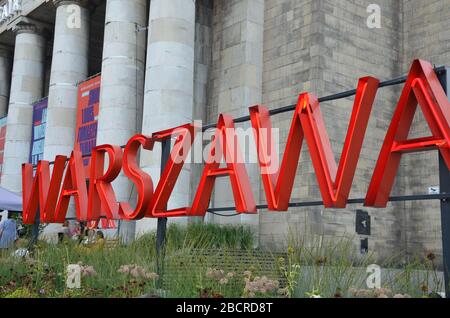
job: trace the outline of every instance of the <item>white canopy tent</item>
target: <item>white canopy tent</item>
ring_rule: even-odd
[[[22,210],[22,197],[18,194],[12,192],[1,187],[0,188],[0,211],[2,211],[6,210],[12,212],[21,212]]]

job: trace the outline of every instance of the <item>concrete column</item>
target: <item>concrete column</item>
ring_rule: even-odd
[[[264,0],[248,0],[246,1],[221,1],[216,3],[216,10],[221,10],[222,19],[218,28],[222,28],[221,41],[216,41],[214,51],[217,56],[213,56],[213,61],[220,60],[219,80],[217,81],[218,91],[218,113],[227,113],[236,117],[248,115],[248,107],[262,102],[263,41],[264,25]],[[246,148],[246,152],[242,151],[243,156],[247,158],[251,156],[254,162],[246,164],[256,202],[259,202],[260,174],[260,170],[256,160],[257,159],[252,131],[247,130],[247,137],[250,142]],[[257,234],[259,230],[259,214],[254,215],[248,214],[232,217],[224,217],[208,215],[205,221],[212,221],[218,223],[244,224],[252,227]],[[215,186],[214,207],[233,206],[234,202],[228,179],[218,179]],[[236,125],[236,128],[246,129],[252,126],[248,123]],[[245,144],[241,142],[241,149]],[[236,212],[228,212],[232,215]]]
[[[105,30],[102,69],[102,82],[100,100],[100,107],[97,138],[97,144],[106,144],[104,143],[123,145],[134,135],[140,132],[142,121],[142,107],[144,91],[146,36],[145,32],[138,30],[147,24],[147,0],[108,0],[106,7]],[[118,201],[130,201],[132,194],[131,182],[121,174],[114,182],[115,193]],[[135,222],[120,222],[120,235],[123,242],[127,243],[133,239],[135,234]]]
[[[142,132],[146,134],[192,122],[193,112],[194,51],[195,35],[195,0],[152,0],[150,8],[149,30],[145,88]],[[190,174],[189,167],[185,167],[182,172],[169,202],[169,209],[189,205],[190,185]],[[141,167],[152,176],[153,180],[159,180],[160,168],[160,146],[155,149],[151,154],[147,152],[141,156]],[[156,225],[156,220],[146,220],[138,222],[137,233],[154,229]],[[183,222],[188,221],[184,217]]]
[[[4,156],[4,164],[1,185],[11,191],[18,192],[22,192],[21,177],[21,164],[29,161],[29,157],[32,127],[32,103],[42,98],[43,90],[46,41],[37,26],[28,23],[19,25],[15,27],[16,37],[11,85],[6,137]]]
[[[0,44],[0,118],[6,117],[9,101],[10,88],[11,78],[12,54],[10,47],[8,47]]]
[[[194,97],[193,118],[196,120],[201,120],[205,123],[209,121],[206,120],[208,104],[208,98],[210,91],[210,75],[212,68],[212,52],[213,34],[212,30],[213,12],[213,1],[209,0],[196,0],[196,19],[195,23],[196,27],[195,37],[194,92]],[[203,171],[204,166],[202,162],[195,161],[190,164],[191,170],[191,202],[194,199]],[[199,137],[195,142],[194,146],[190,153],[196,158],[201,158],[203,152],[202,141]],[[190,217],[189,222],[194,223],[203,222],[204,217]]]
[[[85,79],[88,75],[88,63],[89,13],[88,9],[84,7],[85,1],[74,1],[54,0],[53,2],[57,6],[53,50],[53,54],[50,79],[48,113],[44,151],[44,158],[47,160],[53,160],[56,155],[69,155],[74,148],[77,102],[77,83]]]

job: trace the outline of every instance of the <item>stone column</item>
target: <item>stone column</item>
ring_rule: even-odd
[[[212,30],[213,24],[213,1],[209,0],[196,0],[196,19],[195,23],[196,27],[195,39],[194,90],[194,95],[193,118],[204,123],[209,122],[206,118],[207,114],[207,109],[209,105],[208,98],[210,91],[210,84],[211,80],[210,75],[212,68],[212,52],[213,34]],[[202,162],[196,160],[190,164],[191,170],[191,193],[190,198],[192,202],[195,197],[197,188],[199,184],[203,171],[204,166]],[[203,143],[202,138],[197,138],[191,152],[194,158],[201,158],[203,154]],[[195,223],[203,222],[204,217],[191,217],[188,222]]]
[[[145,90],[143,116],[143,125],[142,132],[146,134],[192,122],[193,110],[194,51],[195,35],[195,0],[152,0],[150,10]],[[180,175],[169,202],[169,209],[189,205],[190,179],[189,167],[185,167]],[[160,168],[160,147],[158,146],[151,154],[147,152],[141,156],[141,167],[152,176],[153,180],[159,180]],[[156,220],[146,219],[138,223],[137,233],[156,228]]]
[[[0,118],[6,117],[9,101],[10,87],[11,77],[12,55],[11,49],[8,47],[0,44]]]
[[[66,1],[64,0],[55,0],[53,2],[57,6],[53,50],[53,55],[51,69],[49,92],[48,112],[44,150],[44,156],[45,160],[54,160],[56,155],[65,155],[69,156],[74,147],[77,103],[77,83],[85,79],[88,75],[88,63],[89,13],[88,9],[84,7],[85,1],[77,0]]]
[[[238,117],[248,115],[248,107],[262,102],[263,45],[264,21],[264,0],[248,0],[246,1],[221,1],[217,3],[217,10],[221,10],[222,19],[217,27],[222,29],[221,34],[221,41],[215,41],[213,61],[220,60],[218,79],[214,86],[218,86],[218,113],[226,113]],[[249,142],[246,152],[241,152],[244,157],[251,158],[253,163],[246,164],[256,202],[259,202],[260,170],[256,160],[257,158],[255,149],[253,132],[247,129],[247,134]],[[205,220],[220,223],[241,224],[251,226],[257,235],[259,224],[260,213],[257,214],[243,214],[233,217],[224,217],[209,215]],[[234,202],[232,192],[229,186],[229,181],[222,178],[216,181],[214,196],[214,207],[234,206]],[[251,127],[250,122],[239,124],[235,127],[246,129]],[[241,147],[244,148],[244,140],[241,140]],[[233,214],[236,212],[224,212],[228,213]]]
[[[21,177],[21,164],[29,161],[30,146],[32,127],[32,103],[42,98],[43,90],[45,57],[46,41],[44,37],[37,26],[29,23],[16,25],[15,27],[16,37],[11,85],[6,137],[4,156],[4,164],[1,185],[11,191],[18,192],[22,192]]]
[[[125,145],[131,137],[140,131],[142,123],[142,108],[144,89],[144,76],[146,41],[145,31],[141,28],[147,24],[147,0],[108,0],[106,7],[105,30],[102,69],[102,78],[97,140],[97,144],[112,144]],[[118,201],[130,201],[132,194],[131,182],[122,174],[114,181],[114,188]],[[120,222],[120,235],[123,242],[127,243],[134,239],[135,227],[135,222]]]

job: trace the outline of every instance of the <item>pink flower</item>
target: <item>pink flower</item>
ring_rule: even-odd
[[[144,268],[135,264],[131,264],[133,265],[122,265],[117,271],[117,272],[130,275],[135,278],[140,278],[151,279],[153,280],[158,278],[159,276],[155,273],[151,272],[147,272]]]
[[[83,277],[94,276],[98,275],[97,274],[97,273],[93,267],[94,266],[81,266],[81,272]]]
[[[224,285],[228,283],[228,279],[227,278],[224,278],[220,279],[219,283],[222,285]]]
[[[255,277],[252,282],[247,276],[244,280],[246,284],[245,287],[244,291],[248,292],[249,294],[252,293],[258,293],[265,294],[269,292],[273,292],[277,291],[279,286],[279,282],[268,278],[265,276],[261,277]]]
[[[153,273],[146,273],[145,277],[148,279],[155,280],[159,278],[159,275],[155,273],[151,272]]]

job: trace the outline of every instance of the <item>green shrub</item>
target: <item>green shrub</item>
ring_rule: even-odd
[[[354,297],[358,295],[377,295],[363,291],[367,265],[374,263],[373,255],[360,255],[352,242],[351,237],[325,242],[320,239],[288,240],[288,250],[272,252],[253,248],[253,233],[249,228],[238,226],[223,226],[206,224],[193,224],[186,227],[171,224],[167,231],[167,246],[163,266],[157,270],[156,257],[156,233],[151,233],[143,236],[128,246],[119,245],[99,250],[91,250],[68,240],[55,246],[40,241],[29,258],[20,259],[11,257],[8,250],[0,256],[0,297],[137,297],[143,295],[171,297],[296,297]],[[378,293],[407,294],[419,298],[442,290],[433,257],[411,259],[402,263],[406,258],[398,257],[383,261],[379,266],[399,268],[396,274],[383,281],[383,291]],[[85,266],[86,272],[82,278],[81,289],[67,289],[66,284],[66,272],[68,264],[78,264]]]

